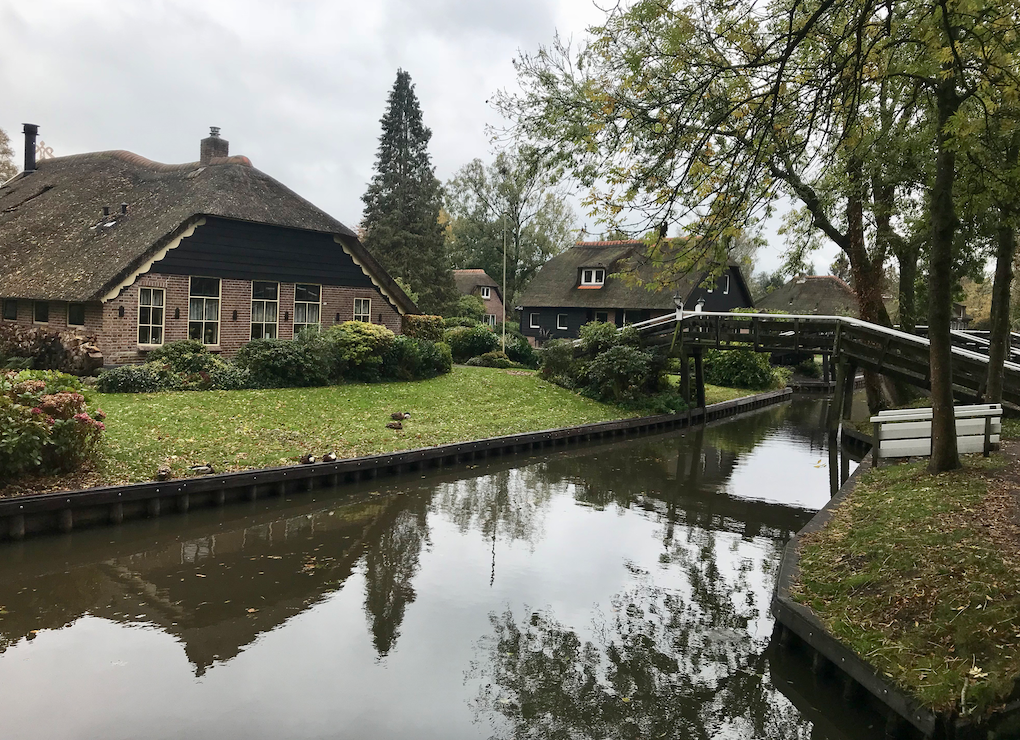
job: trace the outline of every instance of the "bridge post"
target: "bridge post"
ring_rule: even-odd
[[[847,368],[848,363],[840,358],[837,362],[835,372],[835,387],[832,399],[831,399],[828,413],[827,426],[831,436],[838,431],[839,425],[843,412],[842,405],[845,397],[844,386],[846,384]]]
[[[823,381],[827,384],[831,381],[830,367],[830,356],[826,353],[822,353],[822,365]]]
[[[680,376],[680,390],[684,401],[689,403],[691,399],[690,357],[686,349],[681,348],[680,357],[680,365],[681,369]]]
[[[844,397],[841,405],[842,413],[842,419],[849,420],[852,415],[852,406],[857,367],[855,363],[851,361],[847,363],[843,391]]]
[[[705,396],[705,386],[703,364],[703,353],[700,347],[695,350],[694,358],[695,362],[695,378],[697,397],[697,406],[704,409],[706,405]]]

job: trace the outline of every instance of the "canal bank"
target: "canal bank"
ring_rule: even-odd
[[[184,513],[195,507],[219,506],[240,501],[252,501],[269,496],[279,497],[323,487],[334,487],[379,477],[471,464],[486,458],[579,444],[588,441],[674,430],[710,422],[789,400],[793,392],[786,388],[715,404],[681,413],[639,417],[540,431],[299,466],[287,466],[159,482],[143,483],[0,499],[0,541],[53,532],[67,532],[84,527],[116,525],[128,519],[153,518],[174,513]]]
[[[775,640],[781,650],[799,653],[829,692],[850,701],[870,703],[886,716],[885,736],[958,739],[1020,737],[1020,707],[1015,687],[1020,606],[1016,595],[1020,583],[1015,472],[1018,451],[1014,442],[990,461],[968,459],[968,471],[927,477],[921,462],[871,471],[866,460],[831,501],[786,545],[772,608],[777,621]]]

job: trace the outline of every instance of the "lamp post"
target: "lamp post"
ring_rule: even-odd
[[[678,322],[682,320],[683,316],[683,298],[677,290],[672,297],[675,306],[676,314],[676,319]]]

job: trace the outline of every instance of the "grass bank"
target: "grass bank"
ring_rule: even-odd
[[[1017,525],[1017,442],[1011,442],[989,459],[968,455],[962,470],[933,476],[926,473],[925,462],[890,466],[866,472],[823,529],[804,538],[801,548],[800,579],[793,597],[811,607],[832,633],[886,675],[934,710],[970,714],[992,708],[1010,696],[1020,669],[1020,529]]]
[[[96,467],[73,476],[19,481],[0,489],[0,495],[7,495],[151,480],[159,466],[168,465],[175,477],[187,477],[189,465],[210,463],[219,472],[294,464],[307,452],[318,456],[331,451],[344,458],[629,417],[636,413],[588,399],[542,380],[534,372],[456,366],[451,373],[427,381],[345,385],[315,388],[139,394],[98,394],[99,403],[107,414],[104,450]],[[707,404],[752,394],[748,391],[712,387],[706,390]],[[400,431],[386,428],[392,412],[410,412]]]

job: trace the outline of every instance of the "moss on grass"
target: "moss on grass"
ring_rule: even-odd
[[[1011,486],[1001,479],[1008,458],[1000,453],[988,459],[967,455],[963,470],[932,476],[925,471],[924,462],[891,466],[867,472],[821,531],[805,538],[801,547],[800,580],[793,597],[811,607],[832,632],[883,673],[937,711],[953,710],[966,714],[994,707],[1010,695],[1020,671],[1020,570]]]

